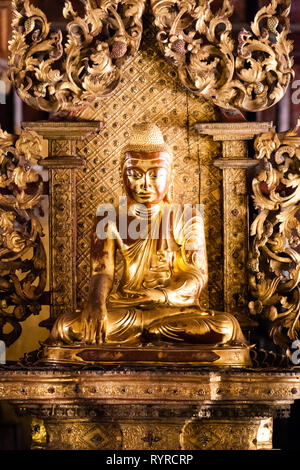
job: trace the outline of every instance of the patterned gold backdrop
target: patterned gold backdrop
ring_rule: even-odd
[[[81,112],[80,120],[102,120],[106,123],[102,132],[97,136],[78,144],[78,155],[88,160],[86,167],[77,171],[76,199],[77,203],[77,286],[78,307],[81,307],[88,294],[90,230],[98,205],[107,202],[118,204],[118,199],[123,193],[119,171],[120,150],[129,137],[134,124],[146,120],[156,123],[161,129],[167,142],[173,148],[176,174],[174,189],[174,201],[183,203],[200,203],[204,205],[206,234],[209,266],[209,285],[201,300],[203,307],[209,306],[215,309],[223,309],[222,211],[221,206],[221,171],[213,166],[213,161],[218,156],[219,146],[207,138],[198,136],[193,127],[194,122],[215,122],[217,117],[215,108],[203,99],[195,97],[180,86],[173,67],[162,58],[155,42],[153,32],[146,30],[140,52],[125,68],[121,84],[110,98],[104,100],[94,108]]]

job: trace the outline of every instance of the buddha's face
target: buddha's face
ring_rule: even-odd
[[[165,152],[127,152],[123,172],[124,183],[127,194],[131,200],[148,207],[159,203],[164,199],[168,191],[170,180],[170,156]]]

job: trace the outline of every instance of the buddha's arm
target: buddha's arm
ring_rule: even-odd
[[[135,293],[136,297],[127,299],[122,305],[122,301],[118,300],[118,306],[133,306],[152,304],[162,304],[179,307],[185,307],[194,305],[198,305],[198,299],[202,290],[205,286],[207,282],[206,257],[203,258],[203,250],[195,250],[185,254],[185,257],[179,254],[176,263],[174,274],[164,286],[158,285],[158,287],[141,289],[140,291]]]
[[[166,296],[166,300],[169,305],[182,306],[194,305],[207,283],[208,278],[207,259],[203,221],[201,216],[192,214],[192,216],[184,225],[181,230],[175,230],[176,237],[181,246],[180,250],[177,254],[174,269],[174,276],[164,290]]]
[[[115,264],[114,258],[115,254],[115,241],[112,235],[112,230],[108,228],[106,237],[99,238],[97,234],[97,225],[100,220],[96,219],[92,233],[91,241],[90,270],[90,276],[91,274],[88,300],[90,304],[95,304],[99,306],[105,306],[107,298],[112,288],[113,284]]]
[[[166,296],[166,303],[171,306],[186,306],[193,305],[198,302],[198,299],[207,282],[207,273],[205,269],[206,262],[206,258],[203,258],[203,253],[198,251],[194,251],[189,255],[194,261],[188,262],[180,258],[177,262],[177,267],[179,270],[175,278],[171,279],[167,286],[163,290]]]
[[[106,317],[107,313],[106,308],[106,300],[113,286],[114,270],[115,241],[109,232],[105,238],[99,238],[97,234],[97,225],[100,220],[96,220],[94,226],[92,233],[91,246],[91,261],[90,265],[91,271],[91,276],[89,289],[88,300],[82,313],[82,319],[84,326],[84,337],[87,342],[95,343],[99,343],[103,342],[105,337]]]

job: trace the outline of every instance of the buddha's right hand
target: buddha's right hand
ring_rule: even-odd
[[[88,344],[101,344],[105,342],[106,329],[107,317],[107,311],[106,307],[98,304],[92,304],[88,302],[84,308],[81,314],[82,336],[82,341]]]

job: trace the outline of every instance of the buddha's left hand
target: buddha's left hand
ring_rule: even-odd
[[[132,300],[132,304],[135,305],[139,305],[155,303],[161,304],[165,303],[166,298],[164,294],[161,290],[153,288],[148,288],[150,289],[143,289],[139,291],[124,291],[135,296],[131,298],[133,299],[128,299],[128,302]]]

